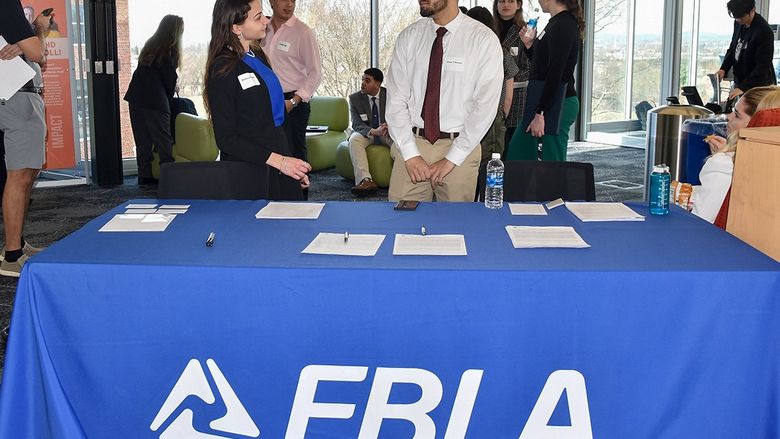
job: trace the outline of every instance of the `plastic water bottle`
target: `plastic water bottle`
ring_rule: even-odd
[[[535,17],[531,18],[527,21],[527,25],[529,29],[536,29],[537,27],[539,18],[538,13],[539,12],[538,8],[534,10]]]
[[[665,215],[669,213],[670,187],[670,181],[671,179],[668,166],[664,164],[660,165],[655,165],[650,176],[650,185],[649,210],[652,215]]]
[[[504,166],[500,158],[500,153],[493,153],[490,160],[487,165],[486,172],[485,206],[490,209],[499,209],[503,207],[503,192]]]

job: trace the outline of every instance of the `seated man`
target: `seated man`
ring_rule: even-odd
[[[384,78],[382,71],[376,68],[368,68],[362,78],[361,90],[349,96],[353,132],[348,141],[350,155],[354,170],[356,186],[352,187],[351,192],[358,197],[370,195],[378,189],[370,174],[366,152],[366,147],[371,144],[384,145],[389,147],[392,143],[385,120],[386,90],[381,84]]]

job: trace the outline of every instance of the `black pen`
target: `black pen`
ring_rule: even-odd
[[[208,237],[206,241],[206,246],[209,247],[213,246],[215,238],[215,234],[214,232],[210,232]]]
[[[345,232],[344,235],[344,242],[345,244],[348,243],[349,237],[349,232]]]

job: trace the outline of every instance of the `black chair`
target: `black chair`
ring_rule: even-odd
[[[268,176],[268,167],[237,161],[213,161],[209,162],[175,162],[165,163],[161,167],[158,191],[158,197],[162,199],[175,199],[245,200],[268,199],[269,191]]]
[[[504,201],[511,202],[545,202],[560,198],[567,201],[595,201],[594,169],[592,163],[540,161],[508,161],[504,163],[505,168],[504,181]],[[482,168],[479,173],[477,195],[479,201],[484,201],[484,196],[486,181],[486,169]]]

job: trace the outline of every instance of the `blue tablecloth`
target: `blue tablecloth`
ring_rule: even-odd
[[[390,203],[327,203],[319,220],[257,220],[253,216],[266,202],[196,202],[163,233],[97,233],[118,209],[101,216],[29,261],[19,282],[0,395],[0,438],[137,438],[186,437],[189,430],[221,437],[314,438],[371,437],[379,416],[380,438],[423,437],[516,438],[534,429],[526,425],[532,412],[542,415],[544,424],[583,429],[586,412],[594,438],[780,438],[780,301],[780,265],[712,225],[673,207],[672,215],[628,223],[582,223],[561,206],[545,217],[511,216],[507,208],[492,212],[477,204],[424,203],[414,212],[394,212]],[[503,227],[507,225],[573,225],[592,248],[514,250]],[[429,234],[464,233],[468,250],[467,257],[393,257],[394,233],[418,233],[423,224]],[[376,258],[306,255],[299,253],[320,232],[387,233]],[[387,406],[423,412],[414,424]],[[340,408],[326,417],[316,406],[338,403]],[[553,396],[554,412],[545,414],[542,395]],[[217,235],[213,248],[203,245],[210,231]],[[302,413],[321,413],[300,423]],[[312,391],[312,375],[321,379]]]

